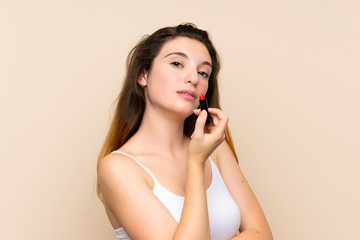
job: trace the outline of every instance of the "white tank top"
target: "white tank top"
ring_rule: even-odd
[[[233,199],[228,190],[215,163],[209,158],[211,163],[212,181],[209,187],[206,191],[210,230],[210,240],[227,240],[235,236],[238,232],[240,225],[241,217],[239,209],[236,203]],[[159,184],[155,176],[143,165],[140,162],[130,155],[120,151],[113,151],[125,155],[132,159],[147,171],[153,179],[154,183],[154,187],[153,192],[157,198],[161,201],[178,223],[179,223],[184,203],[184,197],[175,194],[169,191]],[[121,227],[115,230],[116,236],[122,240],[131,240],[123,228]]]

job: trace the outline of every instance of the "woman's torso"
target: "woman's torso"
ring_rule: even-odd
[[[229,192],[215,163],[214,163],[210,157],[208,162],[209,166],[208,183],[206,192],[209,218],[211,239],[214,240],[229,239],[237,234],[240,224],[240,212],[238,207]],[[121,151],[115,151],[112,153],[116,153],[126,155],[140,165],[150,176],[153,182],[153,192],[158,199],[162,202],[177,222],[179,223],[184,202],[184,197],[178,195],[169,190],[161,184],[152,172],[135,158],[133,156]],[[123,228],[116,228],[116,224],[112,223],[115,228],[115,232],[119,239],[130,239]],[[110,220],[111,222],[111,216],[109,216]]]

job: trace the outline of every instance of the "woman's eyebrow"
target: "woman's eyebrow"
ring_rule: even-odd
[[[172,52],[168,54],[163,58],[165,58],[171,55],[179,55],[185,58],[189,58],[188,57],[185,53],[181,52]]]
[[[172,52],[163,57],[165,58],[172,55],[178,55],[183,57],[187,59],[189,58],[185,53],[181,52]],[[212,68],[211,62],[210,64],[208,61],[205,61],[201,64],[203,65],[207,65]]]

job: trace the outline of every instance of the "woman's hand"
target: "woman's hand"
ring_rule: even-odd
[[[222,143],[225,138],[225,129],[228,122],[228,117],[219,109],[213,108],[209,108],[208,111],[213,117],[213,125],[205,125],[207,117],[207,111],[198,109],[194,110],[194,112],[198,117],[193,134],[192,133],[190,144],[189,143],[188,155],[202,163],[204,163],[213,151]]]
[[[227,125],[228,119],[219,109],[209,108],[208,110],[213,117],[214,124],[210,126],[206,126],[207,113],[204,109],[201,113],[200,109],[193,111],[198,117],[188,148],[186,168],[186,176],[185,197],[183,209],[180,221],[176,233],[176,239],[210,239],[210,228],[207,204],[205,181],[205,163],[210,155],[223,141],[225,137],[224,131]]]

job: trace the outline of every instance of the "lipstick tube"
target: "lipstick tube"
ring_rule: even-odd
[[[199,98],[199,101],[201,110],[206,110],[207,114],[207,116],[206,125],[211,124],[209,125],[213,124],[213,120],[209,113],[208,112],[208,104],[206,99],[202,93],[201,94]]]

